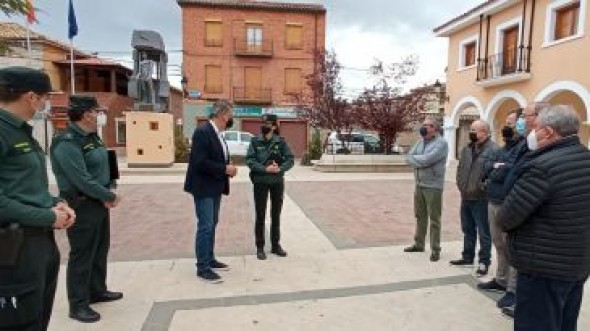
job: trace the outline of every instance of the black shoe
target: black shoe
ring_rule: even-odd
[[[430,257],[430,261],[432,262],[436,262],[440,260],[440,252],[432,252]]]
[[[404,252],[410,252],[408,253],[415,252],[423,252],[425,251],[424,248],[421,248],[415,245],[411,245],[413,246],[406,247],[404,250]]]
[[[476,273],[477,277],[482,277],[488,274],[489,269],[489,265],[487,265],[483,263],[479,263]]]
[[[266,260],[267,258],[267,257],[263,249],[257,249],[257,258],[260,260]]]
[[[456,266],[468,267],[472,267],[473,265],[473,261],[469,261],[462,258],[461,259],[455,260],[450,261],[450,264]]]
[[[506,292],[506,294],[501,298],[497,301],[497,307],[501,309],[503,308],[510,307],[514,306],[516,303],[516,297],[514,293],[510,292]]]
[[[271,253],[281,257],[285,257],[287,256],[287,252],[283,250],[283,249],[279,244],[271,249]]]
[[[71,309],[69,315],[69,317],[83,323],[93,323],[99,321],[101,318],[100,314],[89,307],[87,306],[85,307],[80,307],[75,309]]]
[[[211,262],[210,267],[211,269],[215,269],[219,271],[229,271],[230,269],[228,265],[224,263],[220,262],[216,260],[213,260],[213,262]]]
[[[197,276],[202,280],[209,283],[214,284],[219,284],[223,282],[221,278],[218,274],[211,270],[208,270],[204,271],[199,271],[197,272]]]
[[[515,315],[515,307],[513,306],[508,306],[510,307],[505,307],[501,309],[502,314],[507,317],[511,319],[514,319]]]
[[[89,301],[90,304],[98,303],[103,302],[109,302],[119,300],[123,298],[123,293],[119,292],[115,292],[107,291],[103,293],[95,296],[92,296]]]
[[[506,292],[506,287],[502,285],[497,282],[496,278],[493,278],[491,281],[477,284],[477,288],[484,291],[493,292]]]

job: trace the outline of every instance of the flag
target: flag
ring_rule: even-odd
[[[32,0],[26,0],[27,19],[28,23],[31,24],[35,23],[36,21],[35,10],[32,3]]]
[[[68,18],[69,30],[68,35],[70,40],[74,38],[78,33],[78,28],[72,0],[70,0],[69,3],[69,11]]]

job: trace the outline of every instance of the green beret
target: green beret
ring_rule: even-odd
[[[275,125],[277,125],[278,121],[278,119],[277,115],[273,114],[265,114],[263,115],[262,116],[262,121],[265,122],[269,122]]]
[[[38,94],[46,94],[52,91],[50,79],[48,75],[42,71],[25,67],[20,67],[17,66],[13,67],[9,67],[0,69],[0,89],[1,89],[15,93],[21,93],[34,92]]]
[[[69,100],[70,104],[70,110],[76,112],[83,113],[100,107],[95,97],[86,95],[72,95]]]

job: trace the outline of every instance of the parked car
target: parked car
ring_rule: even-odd
[[[250,132],[232,131],[226,131],[222,133],[222,135],[227,143],[230,155],[235,156],[246,156],[248,150],[253,136]]]
[[[360,132],[342,133],[338,136],[337,132],[332,132],[328,137],[325,146],[325,152],[328,154],[383,154],[384,150],[384,147],[379,137],[373,134]],[[398,145],[394,145],[392,148],[392,154],[400,154],[404,153],[404,149]]]

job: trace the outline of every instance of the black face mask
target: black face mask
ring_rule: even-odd
[[[225,129],[228,129],[232,127],[234,123],[234,121],[233,117],[229,117],[231,118],[226,122],[226,126]]]
[[[470,132],[469,134],[469,138],[472,143],[474,143],[478,141],[477,133],[473,132]]]
[[[505,140],[512,140],[514,136],[514,131],[511,127],[507,126],[505,126],[502,130],[502,135]]]
[[[421,127],[419,131],[420,135],[423,137],[425,137],[428,133],[428,131],[426,127]]]
[[[261,127],[261,133],[265,136],[269,134],[272,130],[272,128],[264,125],[262,126]]]

